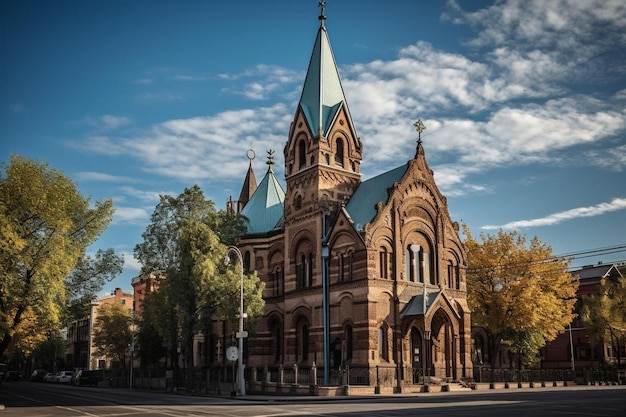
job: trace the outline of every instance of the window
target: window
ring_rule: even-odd
[[[339,281],[342,282],[345,280],[344,267],[344,255],[345,254],[341,253],[338,259]]]
[[[302,320],[298,327],[298,330],[296,334],[296,343],[297,347],[296,354],[296,362],[303,362],[308,361],[309,347],[309,334],[308,323]]]
[[[251,255],[250,251],[245,251],[243,259],[243,266],[244,272],[246,271],[250,271],[251,259]]]
[[[416,244],[408,245],[405,256],[406,260],[406,272],[407,280],[413,282],[418,282],[436,284],[434,275],[432,271],[431,253],[427,251],[428,249]]]
[[[312,283],[313,254],[309,252],[308,259],[305,254],[301,254],[300,258],[300,262],[296,266],[296,280],[297,288],[302,288],[311,287]]]
[[[342,139],[337,139],[336,142],[335,163],[337,165],[341,167],[345,166],[344,165],[344,147]]]
[[[270,345],[271,351],[274,355],[274,363],[280,363],[282,359],[282,351],[283,347],[282,336],[282,323],[276,319],[272,319],[270,326],[271,330],[270,331],[271,336]]]
[[[348,275],[347,279],[351,281],[353,278],[353,267],[354,253],[351,251],[349,251],[348,254]]]
[[[301,169],[306,166],[306,144],[304,140],[301,140],[299,143],[298,153],[299,161],[299,169]]]
[[[380,355],[380,359],[387,361],[389,360],[388,338],[387,333],[387,326],[383,324],[378,330],[378,344]]]
[[[448,287],[451,288],[460,289],[460,279],[459,268],[458,264],[453,263],[453,261],[449,261],[448,268]]]
[[[379,253],[379,266],[380,278],[384,279],[388,279],[389,277],[389,259],[390,259],[389,255],[390,255],[385,247],[381,247]]]
[[[271,294],[274,296],[282,294],[282,290],[284,279],[284,271],[280,266],[276,266],[273,271],[271,275],[272,283],[271,287],[272,291]]]

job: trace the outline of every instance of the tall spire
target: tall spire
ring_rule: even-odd
[[[342,103],[346,102],[338,71],[324,22],[326,18],[325,13],[325,1],[320,1],[318,6],[322,9],[319,18],[321,23],[318,31],[304,84],[300,101],[300,105],[305,115],[311,131],[314,135],[325,136]],[[347,105],[344,106],[349,117]]]
[[[256,190],[257,186],[256,179],[252,167],[252,160],[255,159],[255,152],[251,149],[249,149],[246,154],[246,155],[249,160],[249,166],[242,188],[237,205],[237,212],[241,212],[248,202],[250,198]]]

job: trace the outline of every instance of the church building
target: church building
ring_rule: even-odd
[[[440,193],[426,160],[424,147],[420,136],[413,159],[400,161],[398,167],[366,180],[361,179],[360,167],[367,150],[359,138],[350,113],[329,39],[322,1],[322,15],[301,94],[283,151],[286,191],[273,172],[274,152],[268,151],[268,170],[257,186],[251,163],[238,201],[229,205],[248,218],[247,233],[238,239],[237,246],[243,255],[244,269],[256,272],[264,284],[265,311],[246,343],[244,358],[248,367],[309,369],[315,365],[319,373],[361,369],[370,377],[376,369],[392,369],[398,387],[419,383],[424,375],[443,380],[455,380],[472,375],[470,313],[466,300],[466,257],[459,235],[459,225],[451,221],[445,196]],[[419,120],[415,125],[419,137],[425,127]]]

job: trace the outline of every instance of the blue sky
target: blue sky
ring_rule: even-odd
[[[626,4],[621,0],[419,1],[327,0],[326,24],[355,126],[364,145],[363,180],[400,165],[414,154],[416,134],[411,124],[420,117],[428,128],[423,134],[426,155],[440,189],[447,197],[452,220],[467,222],[475,235],[513,229],[551,245],[556,255],[626,245]],[[275,173],[283,180],[283,152],[317,31],[319,11],[316,0],[234,1],[3,1],[0,7],[0,160],[5,164],[12,153],[47,162],[75,180],[80,190],[94,199],[113,198],[116,209],[114,221],[92,250],[111,247],[125,256],[125,272],[104,290],[131,289],[130,280],[140,268],[132,256],[161,193],[177,194],[197,183],[220,209],[231,194],[236,200],[248,165],[246,150],[252,147],[258,156],[252,163],[259,182],[265,172],[265,150],[276,149]],[[573,265],[626,260],[626,251],[574,259]]]

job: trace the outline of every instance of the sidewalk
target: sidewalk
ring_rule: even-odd
[[[476,390],[453,390],[449,391],[433,390],[426,392],[412,392],[397,394],[371,394],[328,396],[298,395],[291,395],[255,394],[233,397],[221,396],[224,398],[230,398],[234,400],[247,401],[272,402],[288,402],[292,401],[303,402],[328,401],[353,401],[377,399],[410,398],[446,396],[471,395],[498,394],[519,392],[564,391],[603,390],[622,390],[626,391],[626,385],[573,385],[565,386],[561,385],[554,387],[551,383],[542,388],[540,383],[536,384],[533,388],[529,387],[528,383],[525,383],[522,388],[518,388],[517,383],[510,384],[509,388],[505,388],[503,383],[496,384],[494,389],[491,389],[489,383],[478,383]]]

